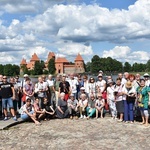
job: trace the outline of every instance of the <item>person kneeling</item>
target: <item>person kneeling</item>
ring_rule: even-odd
[[[31,119],[35,122],[34,123],[38,125],[38,124],[42,124],[38,121],[37,122],[36,115],[33,105],[31,103],[31,99],[29,98],[27,98],[26,103],[20,108],[21,114],[21,119],[23,120],[27,120]]]

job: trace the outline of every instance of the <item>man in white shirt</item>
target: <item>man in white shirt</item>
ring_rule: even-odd
[[[70,74],[70,79],[68,81],[70,85],[71,90],[71,94],[73,94],[76,99],[77,96],[77,85],[79,85],[78,81],[74,78],[74,74]]]

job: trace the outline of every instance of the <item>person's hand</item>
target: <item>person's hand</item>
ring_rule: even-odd
[[[15,100],[15,96],[14,97],[13,95],[12,100]]]

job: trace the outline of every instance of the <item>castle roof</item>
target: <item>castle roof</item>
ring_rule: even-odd
[[[69,62],[66,58],[62,57],[57,57],[55,61],[57,63],[69,63]]]
[[[23,58],[20,64],[21,65],[26,65],[27,64],[26,59]]]
[[[35,52],[32,56],[33,57],[29,60],[32,61],[40,61],[40,60]]]
[[[48,63],[51,58],[55,58],[55,56],[54,52],[49,52],[48,57],[45,63]]]
[[[75,61],[83,61],[83,60],[82,56],[78,53],[77,57],[76,57]]]

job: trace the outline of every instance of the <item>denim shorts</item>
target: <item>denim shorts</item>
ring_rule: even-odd
[[[9,108],[13,108],[13,102],[11,98],[2,98],[2,106],[5,110],[6,109],[8,104]]]
[[[22,120],[26,120],[30,118],[26,113],[22,114],[21,113],[21,118]],[[33,111],[28,112],[31,114],[32,114],[35,112]]]

